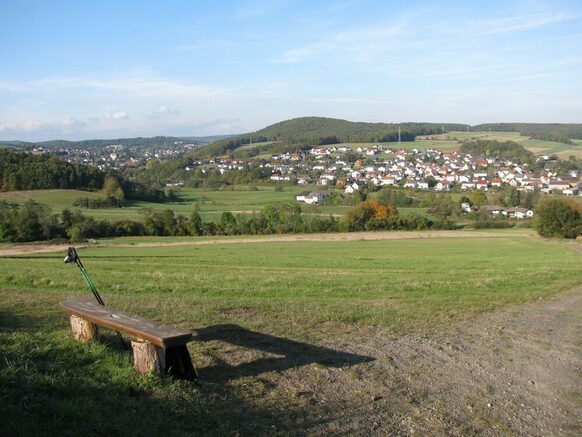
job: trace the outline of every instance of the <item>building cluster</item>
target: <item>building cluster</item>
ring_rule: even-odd
[[[110,169],[120,169],[126,167],[136,167],[147,164],[149,160],[165,160],[175,158],[180,156],[186,151],[199,146],[192,144],[187,144],[183,142],[176,142],[172,145],[140,146],[129,146],[118,144],[113,144],[102,147],[46,147],[40,146],[32,148],[32,153],[48,153],[59,157],[67,162],[94,166],[103,170]]]
[[[293,181],[300,185],[315,185],[340,188],[348,195],[371,185],[376,187],[395,186],[424,190],[447,191],[456,188],[462,190],[473,190],[477,189],[487,191],[506,186],[514,187],[519,191],[540,191],[546,193],[559,193],[569,196],[579,195],[582,190],[582,182],[580,176],[574,171],[566,177],[559,177],[552,167],[551,162],[547,162],[541,171],[535,172],[529,169],[528,164],[521,164],[514,160],[495,157],[481,157],[454,151],[424,150],[396,150],[380,145],[371,147],[359,148],[355,150],[345,147],[318,147],[303,155],[299,154],[274,155],[266,165],[272,169],[271,181]],[[356,161],[345,159],[348,154],[352,159],[355,151]]]

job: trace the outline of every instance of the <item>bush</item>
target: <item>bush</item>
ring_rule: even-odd
[[[511,228],[515,226],[515,224],[510,222],[506,220],[477,220],[473,225],[473,229],[498,229]]]

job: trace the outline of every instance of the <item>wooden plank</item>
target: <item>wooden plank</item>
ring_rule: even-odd
[[[61,307],[68,313],[105,327],[130,334],[136,337],[150,342],[163,348],[173,347],[186,344],[192,337],[192,332],[180,331],[172,327],[155,322],[154,321],[115,310],[100,305],[96,302],[89,299],[77,299],[60,302]]]

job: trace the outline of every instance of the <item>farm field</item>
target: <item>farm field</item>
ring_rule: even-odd
[[[582,158],[582,141],[578,140],[572,140],[573,144],[567,144],[549,141],[545,141],[533,139],[529,139],[520,144],[537,155],[545,154],[550,155],[556,155],[561,159],[567,159],[571,156],[576,156],[578,159]]]
[[[410,143],[405,143],[410,145],[417,144],[416,146],[407,146],[407,148],[426,148],[431,147],[440,150],[458,150],[460,146],[460,141],[471,140],[480,140],[513,141],[521,145],[536,155],[546,154],[550,155],[555,154],[562,159],[566,159],[573,155],[578,158],[582,158],[582,140],[572,140],[572,145],[557,142],[534,139],[527,136],[521,136],[519,132],[496,132],[478,131],[472,132],[453,131],[443,134],[417,137],[417,141]]]
[[[378,430],[381,423],[397,430],[410,430],[410,426],[432,434],[446,424],[466,433],[493,429],[502,432],[514,429],[494,412],[476,410],[461,421],[440,408],[431,414],[441,419],[432,422],[418,407],[431,397],[426,391],[415,408],[405,389],[405,383],[395,376],[395,366],[406,373],[405,363],[422,373],[415,363],[425,363],[418,345],[503,307],[548,299],[581,283],[580,254],[570,247],[532,237],[528,232],[439,233],[439,237],[407,240],[360,240],[357,233],[352,241],[301,241],[272,238],[229,244],[186,244],[194,239],[171,239],[186,245],[166,246],[168,239],[123,239],[107,241],[104,247],[79,248],[79,254],[106,302],[113,307],[194,331],[195,339],[188,347],[201,376],[201,386],[157,376],[139,376],[132,373],[130,356],[124,354],[109,333],[103,344],[81,345],[72,340],[66,316],[58,308],[57,301],[89,293],[76,267],[62,263],[64,253],[12,255],[0,259],[0,410],[6,429],[20,430],[20,435],[57,433],[65,427],[75,434],[130,432],[181,434],[289,434],[298,429],[317,434]],[[392,342],[412,355],[385,356],[380,351]]]

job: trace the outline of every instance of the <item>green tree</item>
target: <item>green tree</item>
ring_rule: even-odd
[[[102,191],[105,197],[110,197],[117,200],[117,201],[122,202],[125,200],[125,194],[117,178],[111,175],[105,177]]]
[[[231,212],[226,211],[222,213],[220,221],[217,225],[217,229],[219,233],[226,235],[235,235],[237,232],[237,224],[236,219]]]
[[[74,225],[69,229],[68,234],[71,241],[72,242],[81,242],[86,240],[86,236],[84,231],[80,225]]]
[[[480,190],[473,190],[470,196],[471,204],[476,206],[480,206],[486,204],[487,204],[488,200],[486,195],[484,191]]]
[[[199,212],[198,208],[196,207],[189,217],[188,225],[189,233],[192,235],[199,236],[203,234],[203,222]]]
[[[582,208],[578,205],[568,199],[552,198],[541,202],[536,211],[536,216],[534,220],[534,227],[539,234],[544,237],[575,238],[582,235]]]

